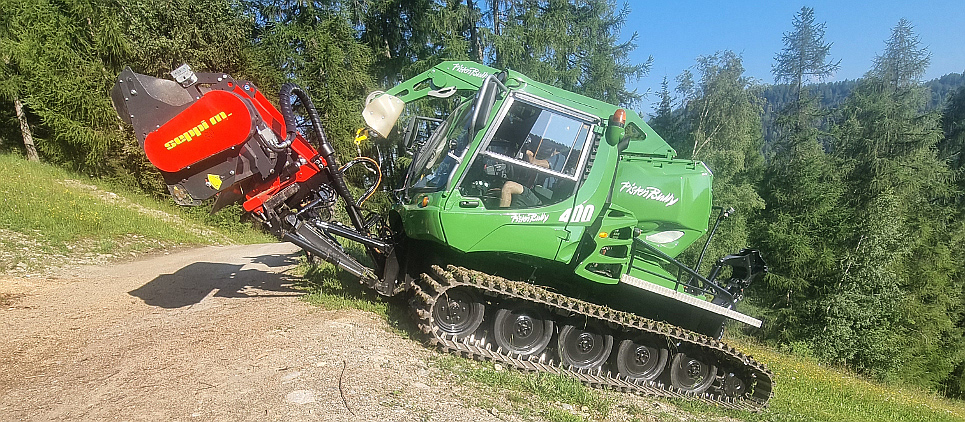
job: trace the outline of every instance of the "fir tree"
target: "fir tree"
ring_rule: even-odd
[[[661,90],[657,93],[660,100],[656,108],[653,116],[648,123],[657,132],[672,146],[677,149],[680,145],[680,121],[678,113],[676,113],[674,105],[674,100],[670,93],[667,79],[665,76],[661,84]]]
[[[840,206],[849,213],[840,241],[846,248],[840,282],[827,298],[825,312],[817,316],[826,323],[828,329],[816,334],[815,341],[821,353],[832,360],[848,363],[860,371],[881,376],[897,375],[921,385],[933,387],[946,378],[960,358],[946,352],[948,346],[961,344],[961,331],[955,324],[959,296],[935,293],[962,291],[960,282],[952,278],[954,263],[949,260],[951,253],[940,251],[949,240],[950,214],[943,198],[947,197],[947,168],[937,156],[936,147],[941,135],[937,113],[921,113],[928,96],[920,81],[928,62],[928,54],[903,18],[895,28],[881,55],[841,108],[842,120],[834,129],[836,140],[834,156],[848,187]],[[921,338],[943,340],[922,342]]]
[[[490,15],[504,19],[493,23],[499,30],[488,30],[490,42],[491,62],[496,67],[517,70],[539,81],[611,103],[632,107],[640,100],[641,94],[627,89],[627,83],[642,77],[649,70],[651,61],[639,64],[630,63],[629,54],[635,47],[636,33],[623,43],[618,42],[619,33],[629,12],[627,7],[617,10],[610,0],[573,1],[557,0],[546,2],[531,0],[509,0],[494,6]]]
[[[53,3],[43,0],[17,1],[3,0],[0,4],[0,23],[5,29],[0,32],[1,84],[0,95],[18,109],[24,135],[30,134],[39,152],[48,160],[99,174],[108,173],[110,161],[104,159],[119,149],[116,116],[106,95],[120,64],[129,55],[129,46],[124,37],[119,4],[109,0],[79,1]]]
[[[811,315],[815,313],[820,299],[829,293],[831,281],[838,277],[837,253],[834,243],[835,227],[841,217],[836,206],[842,191],[839,178],[819,142],[818,118],[824,113],[818,107],[818,100],[805,88],[804,83],[829,77],[839,64],[828,60],[830,44],[823,41],[824,24],[815,23],[813,10],[805,7],[793,19],[793,31],[784,35],[785,48],[775,58],[773,69],[776,81],[788,83],[790,100],[777,116],[778,138],[772,147],[773,155],[768,163],[762,183],[762,194],[767,204],[756,231],[759,244],[768,258],[770,274],[761,285],[756,286],[757,300],[771,310],[775,319],[770,335],[786,342],[800,341],[813,329]]]
[[[944,136],[939,145],[940,158],[946,161],[954,175],[958,189],[957,202],[964,205],[965,191],[965,87],[961,87],[951,96],[944,109],[941,121]]]
[[[831,43],[824,43],[825,23],[815,23],[813,8],[804,7],[793,17],[793,32],[784,34],[783,40],[785,45],[782,51],[775,56],[775,63],[771,69],[777,83],[788,83],[798,101],[802,100],[801,95],[805,93],[804,84],[816,80],[823,80],[833,74],[840,66],[840,60],[835,62],[828,59]]]
[[[325,2],[261,2],[254,5],[260,18],[256,31],[258,35],[254,47],[254,52],[262,66],[257,73],[264,75],[262,85],[275,89],[286,82],[294,82],[308,92],[319,114],[324,131],[340,157],[353,157],[358,155],[353,141],[356,129],[362,127],[361,114],[364,99],[374,84],[369,75],[372,55],[370,50],[355,38],[356,32],[344,15],[336,7]]]
[[[896,96],[903,89],[920,89],[921,79],[930,62],[930,54],[925,47],[921,45],[920,39],[914,32],[914,28],[908,20],[902,18],[893,29],[891,38],[887,42],[887,46],[885,52],[875,57],[873,68],[867,76],[878,80],[890,88]]]

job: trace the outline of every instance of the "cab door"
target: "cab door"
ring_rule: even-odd
[[[567,229],[574,207],[579,176],[583,172],[588,153],[586,146],[593,137],[593,118],[522,93],[514,93],[505,103],[461,176],[449,194],[440,217],[448,245],[465,252],[496,251],[515,253],[553,260],[565,242],[578,242],[578,236],[573,236]]]

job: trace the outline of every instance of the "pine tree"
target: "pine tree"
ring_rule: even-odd
[[[118,11],[122,8],[117,2],[109,0],[75,1],[54,3],[43,0],[15,1],[5,0],[0,3],[0,25],[5,28],[0,34],[0,55],[3,59],[1,95],[13,105],[21,104],[20,123],[26,128],[23,133],[30,134],[38,150],[47,160],[100,174],[107,172],[111,161],[105,159],[119,148],[116,118],[109,99],[103,93],[108,92],[117,68],[129,52]]]
[[[815,23],[813,8],[804,7],[793,17],[793,32],[783,34],[785,48],[775,56],[775,63],[771,69],[777,83],[789,83],[796,99],[800,103],[802,94],[806,94],[803,84],[817,80],[823,80],[832,75],[840,66],[840,60],[835,62],[828,59],[831,43],[824,43],[825,23]]]
[[[844,255],[842,276],[836,289],[827,297],[825,312],[816,316],[827,324],[827,329],[815,335],[815,342],[820,352],[831,360],[848,363],[860,371],[881,376],[896,375],[921,385],[933,387],[944,380],[962,358],[948,351],[950,347],[961,349],[961,327],[956,328],[961,296],[948,292],[961,292],[961,282],[954,279],[954,254],[942,246],[950,243],[951,212],[944,204],[949,192],[947,166],[937,157],[936,146],[941,136],[937,113],[921,113],[929,95],[920,80],[928,63],[928,54],[906,20],[902,19],[894,29],[883,53],[876,57],[874,66],[857,86],[841,109],[842,121],[833,128],[836,139],[834,157],[848,188],[839,205],[849,213],[840,241],[850,251]]]
[[[254,52],[261,67],[257,73],[264,76],[261,85],[275,90],[285,82],[293,82],[308,91],[319,114],[323,128],[340,157],[353,157],[358,155],[353,141],[356,129],[362,127],[361,114],[364,99],[375,83],[369,75],[372,55],[368,47],[357,40],[355,29],[337,7],[326,2],[316,1],[309,2],[293,1],[280,3],[266,1],[253,4],[261,19],[257,22]]]
[[[680,122],[679,116],[675,111],[674,100],[670,93],[667,78],[664,77],[661,84],[661,90],[657,93],[660,100],[655,110],[655,113],[648,123],[654,130],[658,133],[672,146],[676,148],[680,145]]]
[[[818,100],[804,87],[805,83],[825,80],[840,68],[840,60],[834,62],[828,58],[832,43],[824,43],[825,23],[815,23],[813,8],[803,7],[793,19],[793,31],[783,35],[784,47],[775,58],[775,63],[772,68],[776,83],[787,83],[791,94],[791,101],[781,115],[785,122],[778,122],[779,126],[784,126],[788,134],[783,145],[777,147],[794,148],[799,142],[809,142],[809,138],[801,133],[812,127]]]
[[[812,9],[805,7],[793,18],[794,31],[784,34],[784,49],[775,58],[773,69],[776,82],[788,84],[789,101],[777,116],[778,137],[771,147],[773,155],[767,165],[761,189],[766,206],[755,232],[758,238],[755,244],[759,244],[768,258],[770,274],[761,285],[757,286],[755,299],[770,309],[775,322],[769,326],[780,331],[768,333],[784,342],[800,341],[814,328],[812,319],[820,300],[832,289],[829,282],[838,278],[837,250],[834,245],[835,228],[841,217],[836,206],[842,190],[839,178],[819,142],[818,118],[824,113],[819,107],[817,98],[810,94],[804,83],[829,77],[839,64],[828,60],[830,44],[823,41],[824,25],[815,23]]]
[[[467,6],[456,5],[460,16],[452,16],[453,9],[432,0],[383,0],[379,1],[353,2],[346,5],[352,18],[352,23],[361,28],[359,40],[375,54],[370,70],[380,86],[394,86],[404,77],[420,73],[436,62],[441,49],[442,41],[446,37],[444,28],[439,25],[444,19],[456,27],[460,33],[468,18]],[[453,59],[463,57],[447,57]]]
[[[947,262],[965,262],[965,86],[957,90],[949,99],[944,109],[941,121],[944,136],[939,145],[939,157],[948,164],[953,175],[954,191],[950,206],[954,208],[954,217],[948,228],[949,235],[942,239],[942,243],[936,246],[936,250],[948,255]],[[942,349],[953,355],[948,361],[958,362],[956,368],[942,384],[947,395],[960,398],[965,397],[965,364],[961,344],[951,343]],[[950,288],[939,286],[947,289],[929,293],[942,297],[942,302],[950,302],[959,305],[949,310],[950,320],[957,329],[953,331],[953,336],[960,336],[965,327],[965,289],[960,288],[956,291],[954,285]],[[946,270],[950,273],[941,275],[952,280],[965,280],[965,269],[958,265]]]
[[[244,67],[243,57],[250,38],[243,16],[227,2],[206,2],[139,0],[122,3],[112,0],[74,0],[63,2],[40,0],[14,1],[0,0],[2,26],[6,30],[0,30],[0,57],[4,58],[0,71],[0,94],[15,105],[20,99],[38,149],[44,159],[92,174],[120,179],[124,182],[150,190],[160,186],[156,170],[147,164],[142,151],[133,137],[121,125],[107,95],[123,65],[130,65],[138,72],[161,76],[183,63],[189,62],[199,70],[209,69],[234,73]],[[186,19],[194,24],[184,25]]]
[[[189,64],[196,72],[223,72],[238,78],[250,77],[253,68],[257,68],[250,60],[252,39],[255,35],[253,18],[245,16],[246,10],[230,1],[222,0],[204,2],[152,0],[134,0],[120,12],[123,19],[128,22],[126,31],[131,43],[131,52],[128,62],[135,71],[159,77],[170,77],[169,72],[184,64]],[[193,24],[185,25],[186,21]]]
[[[930,54],[925,47],[921,45],[920,39],[914,32],[914,28],[908,20],[902,18],[893,29],[891,38],[887,42],[887,47],[884,53],[875,57],[873,69],[867,76],[878,80],[889,88],[896,95],[900,94],[901,90],[914,89],[920,90],[921,80],[930,62]]]
[[[961,87],[950,97],[944,109],[941,121],[944,136],[939,145],[939,153],[941,158],[947,162],[957,182],[958,192],[956,200],[959,204],[965,206],[965,157],[965,87]]]
[[[619,42],[619,32],[625,23],[629,10],[626,6],[617,10],[611,0],[572,1],[568,0],[539,1],[533,0],[509,0],[493,6],[490,13],[494,18],[493,28],[488,29],[490,62],[498,68],[508,68],[519,71],[539,81],[611,103],[631,107],[640,100],[641,94],[627,89],[627,83],[642,77],[649,70],[651,61],[639,64],[631,63],[628,55],[635,47],[636,33],[623,43]]]

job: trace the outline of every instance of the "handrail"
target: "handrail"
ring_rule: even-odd
[[[695,289],[705,293],[713,294],[715,298],[714,302],[718,304],[723,304],[716,298],[722,298],[729,302],[729,306],[721,306],[732,309],[735,307],[736,303],[732,294],[724,288],[713,281],[702,276],[693,269],[672,257],[666,254],[638,237],[634,237],[634,245],[641,245],[658,257],[675,266],[679,269],[691,276],[691,280],[695,279],[702,283],[703,287],[698,286],[691,283],[684,283],[680,281],[680,275],[675,282],[674,290],[678,290],[682,284],[685,289]],[[632,266],[633,255],[631,252],[631,260],[630,265]],[[707,290],[706,286],[709,286],[711,290]]]

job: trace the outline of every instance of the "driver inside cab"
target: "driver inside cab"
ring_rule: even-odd
[[[508,180],[502,185],[499,208],[531,208],[539,205],[543,202],[533,191],[540,174],[532,169],[518,168],[516,172],[516,180]],[[566,157],[560,151],[556,142],[537,137],[531,135],[527,141],[522,147],[522,159],[529,163],[542,168],[559,171]],[[556,178],[542,177],[542,187],[551,188]]]

